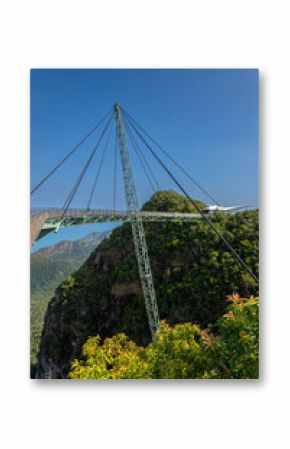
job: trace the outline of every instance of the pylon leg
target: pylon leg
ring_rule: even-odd
[[[151,267],[146,241],[144,228],[139,208],[137,194],[125,136],[120,107],[117,103],[114,108],[116,116],[118,137],[119,143],[125,189],[127,208],[130,214],[130,218],[132,229],[133,238],[141,283],[150,330],[153,338],[160,327],[160,323],[157,303]]]

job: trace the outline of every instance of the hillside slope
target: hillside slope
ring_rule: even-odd
[[[73,360],[80,356],[82,346],[88,337],[99,334],[102,339],[122,332],[140,345],[146,345],[150,340],[148,325],[139,279],[130,225],[126,224],[114,230],[109,238],[104,241],[80,269],[62,283],[48,307],[42,336],[37,369],[37,378],[66,378]],[[253,285],[251,279],[241,271],[240,267],[207,224],[202,221],[191,223],[154,223],[145,225],[148,246],[158,301],[160,318],[172,325],[185,322],[200,323],[202,327],[214,322],[225,310],[227,295],[236,292],[243,296],[257,295],[257,287]],[[211,218],[249,265],[254,272],[258,273],[258,211],[248,211],[229,216],[220,214]],[[144,207],[144,209],[192,211],[192,205],[183,197],[174,192],[157,192]]]
[[[31,364],[35,363],[38,349],[40,336],[43,325],[44,317],[49,301],[53,297],[56,287],[71,273],[76,270],[83,264],[90,254],[100,243],[104,238],[110,235],[110,231],[106,232],[94,232],[80,239],[72,241],[66,240],[39,250],[31,255],[31,350]]]

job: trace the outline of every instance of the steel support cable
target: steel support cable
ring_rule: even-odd
[[[113,114],[112,114],[104,128],[102,133],[101,134],[97,143],[94,147],[81,173],[77,179],[75,183],[73,188],[67,198],[63,206],[63,209],[65,209],[64,215],[72,200],[75,195],[78,188],[90,164],[96,152],[96,151],[100,144],[104,136],[113,117]]]
[[[221,206],[221,204],[213,197],[196,181],[191,176],[191,175],[184,170],[177,161],[174,160],[160,145],[157,141],[153,138],[144,130],[129,113],[125,111],[121,108],[125,115],[124,120],[125,118],[128,122],[129,117],[131,119],[130,123],[130,125],[132,120],[136,125],[144,134],[148,136],[148,137],[174,164],[176,166],[197,186],[198,186],[200,190],[204,192],[206,196],[207,196],[212,200],[219,206]],[[238,239],[234,239],[235,242]],[[128,117],[125,116],[127,115]]]
[[[111,112],[110,110],[93,128],[89,131],[73,149],[55,166],[31,191],[30,194],[31,195],[36,191],[37,191],[40,186],[54,173],[69,159],[72,154],[76,152],[76,151],[97,129],[105,120],[109,115]]]
[[[124,125],[128,134],[130,140],[137,156],[141,166],[153,191],[160,190],[160,187],[153,173],[137,143],[132,133],[125,120],[124,121]],[[151,174],[152,180],[150,177],[149,172]],[[155,187],[154,185],[155,182]]]
[[[126,117],[124,117],[124,123],[129,134],[135,145],[135,149],[142,159],[148,171],[151,176],[151,181],[152,179],[156,186],[154,189],[160,190],[160,186],[156,178],[141,149],[132,132],[128,126]]]
[[[131,143],[136,154],[140,164],[151,187],[152,191],[155,191],[155,188],[150,177],[149,176],[147,171],[142,160],[141,159],[140,154],[139,154],[133,141],[132,135],[130,134],[130,130],[127,125],[125,121],[125,119],[123,122]]]
[[[123,113],[124,113],[126,118],[129,119],[134,122],[134,123],[140,131],[142,131],[151,141],[153,143],[165,154],[168,159],[186,175],[203,193],[216,204],[221,207],[221,204],[205,189],[180,165],[177,161],[176,162],[165,149],[161,147],[161,145],[142,128],[131,115],[122,108],[121,109]]]
[[[97,172],[90,195],[87,206],[87,210],[90,210],[90,207],[93,196],[95,191],[96,185],[98,181],[103,164],[105,155],[107,150],[111,134],[113,122],[112,120],[111,123],[108,135],[100,161],[97,171]]]
[[[67,198],[63,206],[64,211],[63,212],[61,219],[62,220],[74,197],[83,178],[89,166],[95,155],[96,151],[98,148],[113,118],[113,114],[111,111],[111,114],[97,142],[97,143],[93,149],[84,167],[73,188]]]
[[[154,157],[159,163],[182,192],[191,203],[191,204],[195,206],[203,218],[209,225],[218,237],[221,239],[232,254],[238,261],[252,278],[258,285],[259,282],[257,276],[253,273],[247,264],[240,256],[232,246],[228,240],[224,237],[216,227],[208,218],[203,212],[199,205],[191,198],[183,187],[176,178],[162,161],[136,128],[134,125],[132,125],[134,130],[149,150]]]
[[[90,163],[88,163],[84,169],[83,169],[74,186],[67,198],[63,206],[64,211],[63,209],[62,218],[63,218],[67,211],[72,201],[76,194],[78,189]]]
[[[72,201],[76,193],[84,175],[89,164],[86,163],[86,164],[81,173],[77,179],[73,187],[65,201],[65,202],[63,205],[64,212],[63,215],[64,216]]]
[[[145,133],[152,142],[156,144],[163,153],[166,154],[169,159],[188,177],[201,189],[210,199],[214,201],[217,205],[222,207],[220,203],[213,197],[196,181],[192,178],[190,174],[189,174],[175,161],[173,159],[153,138],[151,138],[149,134],[139,125],[138,124],[130,114],[123,110],[124,113],[127,114],[136,125],[140,129]],[[125,114],[124,119],[128,121],[128,119]],[[235,237],[234,242],[238,242],[238,241]]]
[[[117,156],[118,142],[117,127],[116,129],[115,137],[114,152],[114,168],[113,187],[113,211],[116,212],[116,194],[117,176]]]

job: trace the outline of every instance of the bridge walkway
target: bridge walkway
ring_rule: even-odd
[[[109,222],[124,221],[122,222],[130,221],[130,211],[103,210],[95,209],[90,210],[84,209],[69,209],[64,213],[64,209],[60,208],[34,208],[31,210],[30,229],[30,236],[31,244],[43,237],[48,233],[55,231],[63,227],[76,226],[88,224],[104,223]],[[140,211],[140,214],[144,222],[179,222],[177,221],[191,222],[202,218],[201,214],[193,213],[165,212],[149,211]]]

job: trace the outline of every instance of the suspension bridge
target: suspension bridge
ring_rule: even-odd
[[[33,208],[31,212],[31,232],[30,236],[32,244],[46,235],[51,232],[57,232],[61,227],[79,226],[87,224],[107,223],[116,222],[129,222],[131,218],[129,211],[104,210],[92,209],[94,210],[78,209],[68,209],[63,217],[64,210],[60,208]],[[181,221],[186,222],[191,222],[202,218],[201,214],[170,212],[159,212],[155,211],[151,212],[147,211],[139,211],[143,222],[177,222]]]
[[[143,222],[176,222],[181,221],[190,222],[203,219],[223,242],[226,248],[230,251],[240,264],[243,269],[258,283],[258,279],[231,244],[205,213],[197,202],[193,200],[162,158],[164,155],[185,176],[209,198],[217,204],[219,204],[217,200],[204,189],[178,162],[174,160],[166,150],[139,125],[135,119],[118,104],[115,104],[112,110],[103,117],[57,165],[50,170],[47,174],[31,191],[31,196],[80,149],[87,139],[103,127],[99,137],[62,207],[58,208],[31,208],[31,214],[30,239],[32,244],[50,232],[57,232],[61,227],[78,226],[86,224],[113,222],[119,221],[131,223],[134,244],[139,273],[150,330],[153,340],[155,334],[160,328],[158,306]],[[176,212],[140,211],[128,146],[129,141],[153,190],[159,189],[159,184],[145,156],[144,147],[153,157],[188,200],[195,212],[184,213]],[[91,205],[109,144],[114,117],[116,125],[116,130],[114,150],[114,173],[113,210],[92,209]],[[89,196],[86,208],[73,209],[71,205],[101,143],[104,142],[104,147]],[[117,154],[118,148],[120,153],[127,209],[124,211],[116,210],[116,186]]]

